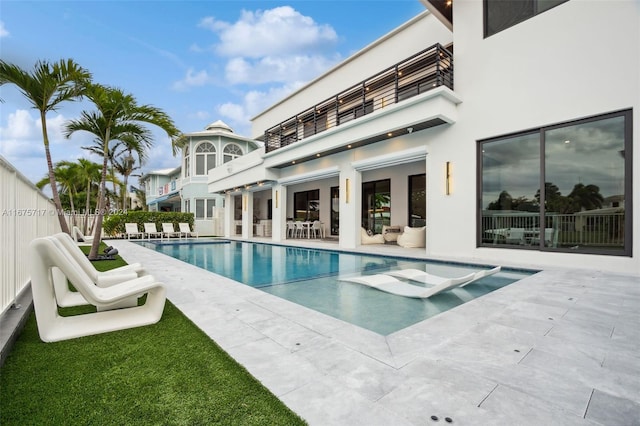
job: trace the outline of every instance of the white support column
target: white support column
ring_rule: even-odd
[[[349,249],[355,248],[361,244],[360,237],[361,220],[360,216],[361,206],[361,173],[353,169],[349,169],[340,171],[340,187],[339,218],[340,228],[339,247]]]
[[[226,193],[225,196],[224,223],[223,222],[224,233],[225,239],[235,235],[234,215],[235,207],[234,197],[232,193]]]
[[[242,200],[241,198],[242,206],[242,239],[249,239],[253,237],[253,192],[246,191],[242,191]]]
[[[272,186],[272,240],[276,242],[280,242],[286,239],[286,207],[287,187],[279,184]]]

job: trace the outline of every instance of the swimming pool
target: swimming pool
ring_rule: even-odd
[[[381,334],[387,335],[445,311],[530,275],[534,271],[506,270],[475,282],[463,288],[457,288],[426,299],[415,299],[392,295],[358,284],[337,280],[340,278],[368,274],[374,274],[397,269],[418,268],[433,274],[448,277],[462,276],[479,270],[482,266],[439,262],[428,262],[420,260],[317,249],[300,248],[273,244],[218,240],[210,243],[198,242],[139,242],[143,246],[312,309]]]

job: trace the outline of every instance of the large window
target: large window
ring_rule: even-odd
[[[203,142],[196,147],[195,151],[196,171],[196,175],[206,175],[210,169],[214,168],[216,164],[216,153],[215,148],[213,144],[208,142]]]
[[[484,36],[488,37],[501,31],[517,24],[569,0],[484,0]]]
[[[390,179],[368,182],[362,184],[362,225],[365,229],[373,231],[375,233],[382,233],[382,225],[390,225],[391,205]]]
[[[196,199],[196,206],[195,219],[209,219],[213,217],[213,208],[216,204],[216,199]]]
[[[409,206],[408,213],[409,211],[408,223],[410,227],[422,227],[426,225],[426,175],[424,174],[409,176]]]
[[[189,146],[184,147],[184,160],[183,175],[185,178],[190,176],[190,158],[189,154],[190,154]]]
[[[319,197],[319,189],[314,190],[294,193],[294,219],[301,221],[310,221],[319,220],[320,211],[319,210],[320,206]]]
[[[631,111],[624,111],[551,126],[523,133],[479,142],[479,161],[481,210],[479,214],[479,244],[483,246],[496,246],[602,254],[631,255],[631,172]]]
[[[240,156],[242,156],[242,150],[238,145],[234,144],[230,144],[226,145],[223,151],[223,162],[226,163]]]

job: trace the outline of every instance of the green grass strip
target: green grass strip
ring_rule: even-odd
[[[43,343],[39,338],[34,313],[30,318],[0,372],[0,425],[208,425],[212,424],[235,425],[304,425],[304,421],[289,409],[178,310],[174,305],[167,301],[162,319],[154,325],[53,343]],[[101,269],[118,266],[125,263],[118,259],[109,264],[105,261],[94,262]],[[67,314],[86,312],[86,307],[68,309]]]

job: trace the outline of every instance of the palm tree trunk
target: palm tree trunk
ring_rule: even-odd
[[[62,233],[63,232],[70,234],[70,231],[64,215],[56,183],[49,145],[48,135],[46,127],[46,113],[41,110],[41,124],[46,158],[48,169],[50,184],[53,200]]]
[[[83,233],[86,234],[87,232],[87,228],[89,216],[90,204],[90,197],[91,183],[91,179],[88,179],[87,182],[86,198],[85,211],[85,217],[83,229]]]

